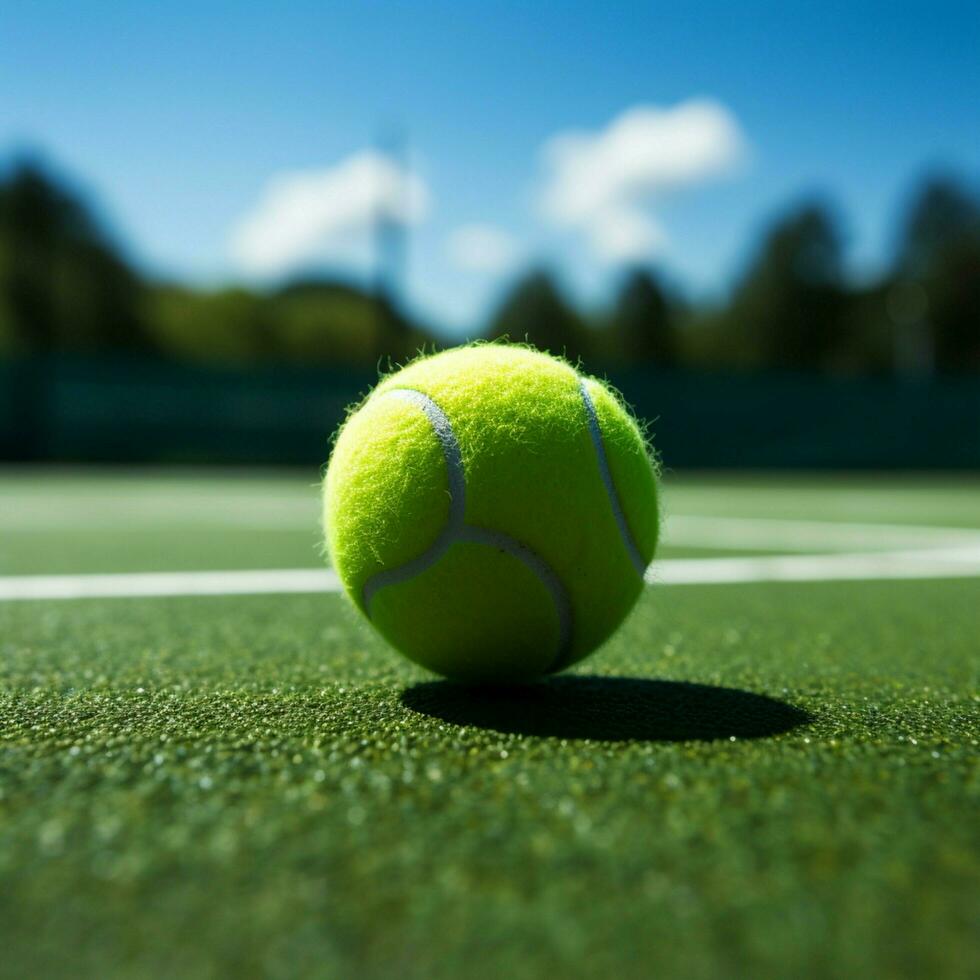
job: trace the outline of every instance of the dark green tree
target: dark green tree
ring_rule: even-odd
[[[915,195],[907,213],[900,238],[894,273],[888,294],[888,308],[900,340],[911,333],[929,346],[920,356],[934,363],[936,369],[945,372],[980,371],[980,197],[951,176],[938,176],[926,181]]]
[[[664,367],[675,366],[678,355],[673,313],[667,297],[658,280],[647,270],[637,269],[629,273],[623,282],[614,305],[609,327],[613,333],[615,345],[624,359],[632,363],[646,363]]]
[[[847,349],[848,295],[844,281],[841,235],[834,216],[824,204],[808,203],[791,211],[771,229],[738,287],[726,316],[728,328],[738,334],[742,347],[740,361],[750,366],[799,370],[824,370],[837,368]]]
[[[0,183],[0,291],[7,330],[12,346],[26,351],[83,350],[135,351],[147,348],[147,339],[140,317],[141,284],[117,252],[80,199],[62,187],[40,167],[32,163],[20,163]]]
[[[411,322],[384,290],[377,289],[369,292],[352,285],[327,279],[307,278],[292,282],[271,297],[277,333],[287,357],[298,360],[368,364],[404,362],[423,346],[427,338]]]
[[[170,283],[155,283],[147,286],[145,306],[147,321],[155,345],[165,357],[181,360],[233,363],[252,363],[276,359],[279,354],[277,341],[273,334],[269,300],[260,293],[241,287],[226,288],[212,291],[192,288]]]
[[[927,274],[948,249],[976,237],[980,232],[980,202],[975,194],[951,176],[936,176],[926,180],[915,193],[905,218],[898,248],[897,268],[911,276]]]
[[[517,282],[506,296],[491,319],[487,334],[490,339],[506,338],[515,342],[528,342],[540,349],[558,355],[564,355],[574,360],[587,354],[585,329],[579,317],[562,296],[549,274],[542,270],[534,270]]]

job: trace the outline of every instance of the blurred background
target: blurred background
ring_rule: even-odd
[[[391,363],[470,339],[508,337],[564,354],[617,384],[651,427],[668,468],[972,469],[980,466],[980,13],[976,3],[699,5],[459,3],[112,4],[9,4],[0,22],[0,460],[10,462],[321,464],[343,413]]]

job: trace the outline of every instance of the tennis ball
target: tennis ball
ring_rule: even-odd
[[[505,682],[525,680],[568,667],[597,648],[618,626],[642,592],[644,571],[654,555],[659,525],[657,473],[640,429],[615,392],[599,381],[579,374],[567,363],[523,346],[481,343],[421,358],[385,378],[349,417],[338,434],[324,480],[324,519],[329,555],[346,592],[372,625],[407,658],[448,677],[470,681]]]

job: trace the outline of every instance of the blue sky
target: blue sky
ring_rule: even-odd
[[[750,3],[736,4],[403,2],[399,3],[79,3],[10,3],[0,16],[0,153],[33,147],[90,191],[137,260],[150,271],[212,284],[250,277],[262,282],[320,262],[350,273],[364,268],[365,246],[357,209],[379,204],[358,196],[365,186],[388,188],[383,203],[415,201],[400,217],[411,224],[407,292],[415,308],[459,328],[479,321],[508,278],[527,261],[548,261],[583,298],[599,298],[625,263],[651,260],[692,293],[713,293],[728,285],[765,222],[794,199],[821,193],[839,206],[856,270],[871,271],[888,256],[897,210],[917,177],[940,166],[975,180],[980,173],[980,3]],[[393,125],[407,134],[411,172],[390,174],[371,152],[380,132]],[[574,199],[582,184],[606,169],[611,174],[588,202]],[[693,155],[672,177],[672,161],[692,131]],[[555,164],[555,141],[577,131],[579,138]]]

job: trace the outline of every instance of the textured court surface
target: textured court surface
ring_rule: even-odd
[[[720,584],[652,585],[621,634],[572,674],[533,689],[477,695],[440,683],[386,652],[334,593],[184,596],[0,602],[0,974],[114,976],[542,976],[969,976],[977,973],[978,793],[980,578],[965,571],[960,578],[770,582],[743,577]],[[96,477],[56,472],[0,474],[0,584],[29,576],[212,571],[310,570],[317,567],[315,475],[253,479],[203,474]],[[703,562],[791,555],[801,558],[957,552],[959,565],[971,561],[980,522],[980,484],[964,480],[673,480],[666,495],[673,522],[663,558]]]

